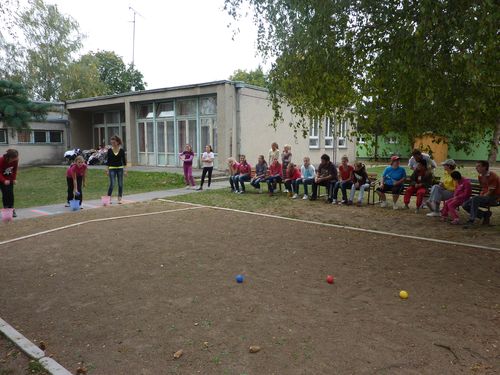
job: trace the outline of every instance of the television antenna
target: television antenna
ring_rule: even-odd
[[[130,5],[129,7],[129,11],[130,9],[133,13],[133,21],[131,21],[133,24],[133,38],[132,55],[132,59],[131,66],[134,67],[135,55],[135,33],[136,19],[136,15],[138,15],[144,18],[142,15],[133,8]]]

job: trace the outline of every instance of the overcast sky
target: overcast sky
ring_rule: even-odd
[[[143,73],[148,89],[205,82],[226,79],[237,69],[254,69],[262,62],[260,57],[256,57],[256,31],[250,19],[240,21],[237,25],[240,30],[233,42],[233,28],[226,27],[232,20],[223,10],[224,0],[87,0],[83,1],[67,0],[44,0],[48,3],[57,5],[60,12],[71,16],[79,23],[81,32],[86,35],[82,52],[102,50],[112,50],[122,57],[127,64],[132,61],[133,12],[128,7],[134,8],[141,15],[136,15],[135,67]]]

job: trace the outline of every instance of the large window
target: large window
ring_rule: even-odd
[[[180,116],[191,116],[189,115],[195,116],[196,114],[196,99],[190,99],[186,100],[178,100],[177,103],[177,115]]]
[[[143,105],[139,105],[137,108],[137,110],[136,117],[139,119],[143,119],[147,118],[148,119],[153,118],[153,105],[151,104],[147,104]]]
[[[341,148],[347,148],[347,120],[343,118],[340,122],[338,133],[338,147]]]
[[[309,131],[309,147],[312,148],[319,148],[319,119],[318,121],[317,119],[312,121]]]
[[[326,118],[325,122],[325,126],[324,139],[325,148],[333,148],[333,131],[334,123],[332,118]]]
[[[23,130],[17,132],[18,143],[23,143],[46,144],[59,144],[63,143],[63,131],[34,130]]]
[[[158,118],[167,117],[173,117],[174,115],[174,106],[173,102],[168,102],[164,103],[161,103],[157,105],[157,116]]]
[[[217,106],[216,97],[204,97],[200,98],[200,107],[199,109],[200,115],[212,115],[216,114],[216,110]]]
[[[5,129],[0,129],[0,144],[7,144],[8,142],[7,134],[7,130]]]

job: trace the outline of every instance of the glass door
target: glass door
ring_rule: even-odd
[[[149,122],[138,122],[138,131],[139,153],[139,161],[140,165],[156,166],[157,162],[155,154],[154,126],[153,122],[147,121]]]
[[[198,162],[199,154],[198,156],[197,138],[196,119],[190,120],[177,120],[178,134],[178,149],[183,151],[186,144],[190,144],[195,154],[195,158],[193,161],[193,167],[198,167]],[[182,161],[178,159],[177,165],[182,167]]]
[[[104,126],[94,126],[93,141],[93,143],[92,148],[99,149],[99,146],[102,144],[106,145],[105,127]]]

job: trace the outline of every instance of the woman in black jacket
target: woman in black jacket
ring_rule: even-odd
[[[106,173],[109,177],[110,182],[107,195],[111,197],[115,182],[115,178],[118,182],[118,204],[122,204],[123,188],[123,177],[126,173],[126,169],[127,162],[125,153],[122,147],[122,140],[117,136],[115,135],[111,137],[111,147],[107,153],[107,168]]]

